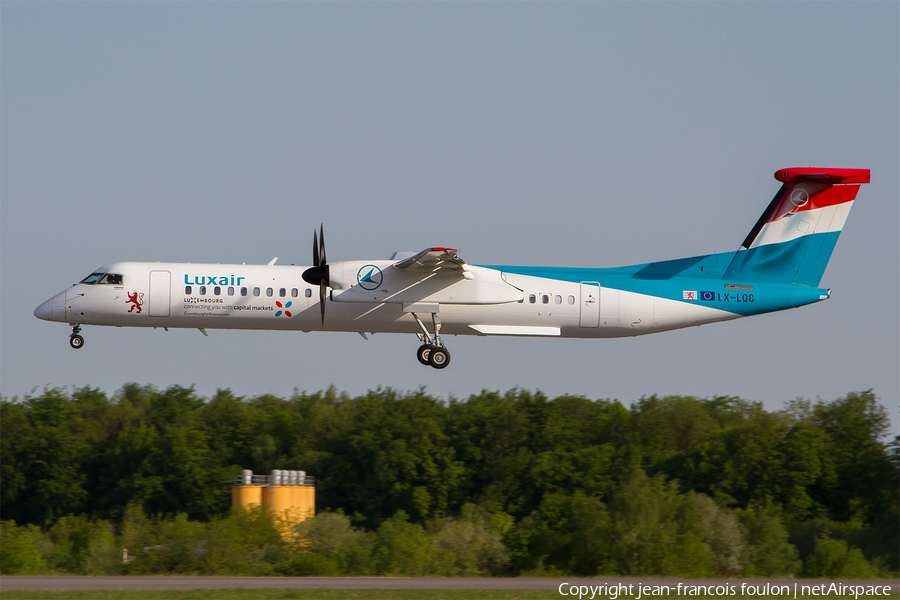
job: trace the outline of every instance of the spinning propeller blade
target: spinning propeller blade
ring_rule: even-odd
[[[318,267],[319,263],[319,255],[317,235],[314,229],[313,255],[313,265]]]
[[[313,266],[302,273],[302,278],[309,284],[319,286],[319,297],[322,322],[323,326],[325,322],[325,303],[327,292],[326,288],[330,285],[329,272],[329,268],[327,264],[324,237],[324,228],[321,224],[318,237],[314,229],[313,254]]]

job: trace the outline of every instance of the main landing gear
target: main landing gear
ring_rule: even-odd
[[[83,347],[84,343],[84,338],[80,334],[80,325],[76,324],[72,324],[72,333],[70,336],[70,346],[75,349],[79,349]]]
[[[439,334],[441,326],[440,316],[436,313],[431,313],[434,329],[434,335],[429,334],[425,326],[417,315],[413,311],[412,315],[422,330],[417,336],[424,344],[418,348],[416,355],[419,362],[424,365],[431,366],[436,369],[442,369],[448,366],[450,361],[450,354],[444,346]]]

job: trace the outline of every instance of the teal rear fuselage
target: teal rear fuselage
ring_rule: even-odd
[[[794,271],[766,269],[756,266],[774,263],[766,258],[779,258],[777,265],[802,263],[810,245],[816,244],[816,253],[811,260],[814,266],[820,249],[829,246],[832,250],[837,240],[837,234],[817,234],[800,240],[734,252],[727,252],[613,268],[530,267],[503,265],[485,266],[508,273],[576,283],[589,281],[599,283],[602,288],[609,288],[719,309],[743,316],[755,315],[803,306],[829,298],[830,290],[792,282]],[[733,279],[724,277],[729,271],[736,272],[734,264],[755,266],[754,271],[743,267],[741,275],[752,274],[757,276],[749,279]],[[797,262],[782,260],[788,255],[797,255]],[[820,271],[813,275],[818,283],[824,268],[824,263]]]

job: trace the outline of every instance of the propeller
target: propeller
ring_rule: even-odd
[[[319,297],[322,322],[323,327],[325,322],[325,303],[327,291],[326,288],[330,285],[329,268],[326,259],[324,236],[324,227],[320,224],[320,231],[318,237],[314,229],[313,256],[313,266],[305,271],[302,275],[303,280],[310,284],[319,286]]]

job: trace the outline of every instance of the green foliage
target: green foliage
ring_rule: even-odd
[[[222,389],[207,400],[185,387],[158,388],[128,384],[112,398],[94,388],[49,389],[21,400],[0,399],[3,435],[0,439],[0,511],[3,572],[292,574],[505,575],[528,573],[712,576],[769,576],[802,573],[898,573],[898,510],[900,490],[900,441],[884,444],[888,415],[870,390],[829,401],[792,400],[783,411],[766,411],[762,404],[729,397],[706,399],[678,396],[642,398],[628,408],[615,401],[566,396],[551,399],[540,393],[515,389],[504,394],[489,391],[445,402],[420,390],[406,394],[380,388],[354,398],[336,391],[242,398]],[[230,511],[230,483],[243,467],[265,473],[274,468],[302,469],[317,477],[317,515],[283,538],[264,511]]]
[[[650,479],[641,469],[635,469],[630,476],[613,494],[609,503],[611,522],[607,544],[610,548],[610,557],[619,574],[633,576],[651,574],[701,577],[709,574],[711,557],[701,543],[704,530],[697,498],[691,495],[679,494],[676,482],[667,482],[660,474]]]
[[[558,493],[549,493],[545,495],[539,508],[519,525],[519,537],[527,543],[527,552],[520,567],[539,572],[550,568],[560,572],[570,571],[582,575],[597,574],[599,565],[608,561],[610,518],[606,507],[597,497],[589,497],[583,492],[579,491],[570,496]]]
[[[452,559],[452,563],[447,567],[448,574],[473,577],[490,575],[502,572],[509,560],[508,553],[502,542],[502,532],[511,521],[490,514],[484,509],[472,504],[467,504],[462,507],[461,515],[458,519],[444,518],[432,523],[431,541],[434,547],[441,551],[446,551]]]
[[[40,556],[39,549],[42,545],[43,537],[39,527],[32,525],[18,527],[14,521],[0,522],[0,566],[0,574],[32,575],[41,573],[47,570],[46,561]]]
[[[51,569],[68,573],[88,575],[105,574],[109,568],[121,563],[121,553],[116,551],[111,526],[107,521],[91,521],[87,517],[67,515],[61,518],[48,530],[52,548],[47,557],[48,565]]]
[[[328,443],[330,458],[324,467],[328,482],[322,491],[326,498],[337,500],[346,511],[364,514],[372,526],[401,510],[412,515],[420,522],[429,517],[445,514],[449,508],[449,494],[465,471],[462,463],[454,459],[453,448],[442,427],[441,419],[444,408],[440,401],[421,392],[402,396],[391,390],[372,392],[344,403],[339,408],[344,418],[339,443]]]
[[[747,533],[747,541],[748,545],[746,559],[747,565],[746,576],[774,576],[795,574],[802,563],[798,559],[798,550],[789,540],[788,533],[782,521],[780,508],[769,505],[753,505],[744,510],[738,509],[737,514],[740,521]]]
[[[290,562],[297,563],[298,567],[284,566],[285,573],[297,574],[313,568],[318,569],[321,574],[371,574],[372,566],[372,555],[375,537],[353,527],[349,518],[341,513],[323,512],[302,522],[295,527],[296,540]],[[322,559],[310,558],[312,554]]]
[[[424,529],[419,525],[408,522],[408,517],[405,512],[399,511],[392,518],[383,522],[378,528],[376,534],[376,543],[373,556],[376,573],[385,576],[421,576],[443,572],[451,565],[452,557],[448,551],[434,547]]]
[[[802,574],[807,577],[848,578],[875,578],[876,572],[865,559],[860,549],[851,547],[844,541],[823,538],[817,541],[814,553],[805,565]]]
[[[115,542],[113,526],[107,522],[102,521],[94,524],[89,534],[84,565],[84,573],[88,575],[95,575],[118,574],[123,572],[122,553]]]
[[[307,552],[309,553],[300,553],[293,557],[288,561],[280,563],[276,566],[275,570],[279,575],[294,576],[336,576],[341,575],[339,566],[335,560],[323,555]]]
[[[277,562],[282,553],[283,541],[267,512],[260,507],[249,510],[236,510],[224,518],[217,518],[208,523],[202,540],[197,540],[198,547],[203,549],[201,571],[205,574],[240,574],[251,573],[259,575],[269,574],[273,571],[272,563]]]
[[[744,572],[749,553],[744,526],[739,523],[737,515],[733,511],[718,505],[711,499],[703,494],[696,497],[700,509],[703,528],[703,540],[705,547],[712,559],[712,567],[715,574],[726,577],[737,575]]]

